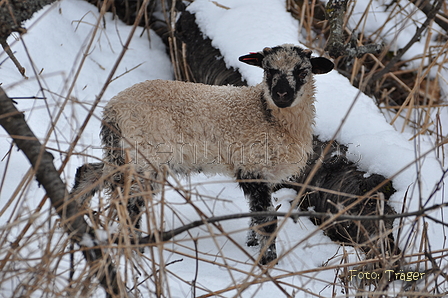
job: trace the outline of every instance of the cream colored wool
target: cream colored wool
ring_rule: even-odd
[[[130,155],[139,172],[154,172],[148,161],[157,167],[166,163],[177,173],[203,172],[207,174],[221,173],[233,176],[240,170],[244,173],[258,173],[275,184],[290,176],[299,173],[305,165],[312,148],[312,129],[314,114],[314,80],[310,75],[308,81],[302,88],[302,95],[292,107],[278,108],[266,94],[262,83],[253,87],[216,86],[185,82],[156,80],[139,83],[121,92],[110,100],[104,111],[103,120],[107,123],[116,123],[120,130],[123,138],[122,145],[124,149],[129,148]],[[267,121],[266,109],[260,100],[263,96],[272,115]],[[108,165],[105,172],[112,171],[113,165]]]

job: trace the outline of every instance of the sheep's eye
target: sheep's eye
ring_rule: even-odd
[[[266,72],[268,78],[272,78],[272,76],[274,76],[278,71],[274,69],[268,69]]]
[[[307,70],[302,70],[298,72],[297,77],[301,79],[303,79],[307,76],[308,72]]]

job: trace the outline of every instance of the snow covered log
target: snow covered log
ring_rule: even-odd
[[[294,189],[298,193],[303,192],[299,205],[301,210],[305,211],[310,210],[321,213],[329,212],[331,214],[335,214],[353,204],[344,214],[366,216],[375,215],[396,214],[393,208],[388,204],[388,200],[395,191],[391,181],[380,175],[376,174],[366,175],[364,171],[359,170],[356,163],[349,160],[346,154],[347,147],[336,142],[331,143],[321,141],[315,136],[313,142],[313,152],[302,174],[289,179],[291,183],[282,185],[282,187]],[[334,220],[331,225],[324,228],[325,234],[334,241],[346,243],[360,248],[371,258],[385,253],[391,255],[397,254],[401,251],[395,244],[392,232],[394,219],[387,219],[382,221],[364,220]],[[320,159],[321,165],[314,174],[307,187],[305,182]],[[327,219],[315,217],[311,219],[314,224],[319,225]],[[330,146],[328,153],[323,154],[326,146]],[[317,187],[325,190],[316,190]],[[364,196],[371,192],[372,195]]]

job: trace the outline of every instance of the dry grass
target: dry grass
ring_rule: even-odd
[[[256,260],[258,253],[245,247],[244,238],[247,231],[245,219],[236,225],[224,221],[216,224],[208,224],[179,235],[172,240],[164,242],[157,239],[141,253],[141,246],[129,240],[136,236],[124,203],[129,199],[125,196],[110,201],[101,195],[86,209],[86,217],[101,233],[99,247],[109,258],[89,266],[80,252],[87,249],[71,243],[60,227],[59,219],[48,205],[39,210],[24,208],[26,198],[22,195],[13,199],[9,208],[24,210],[10,217],[7,225],[1,228],[1,288],[15,289],[10,297],[94,297],[104,295],[95,276],[99,274],[106,274],[104,263],[112,261],[119,270],[118,279],[122,298],[130,292],[138,296],[171,297],[172,287],[189,289],[184,296],[196,293],[195,297],[227,297],[231,296],[258,297],[264,283],[274,284],[290,296],[302,297],[306,292],[311,297],[326,297],[309,289],[316,283],[322,284],[322,290],[331,287],[335,297],[369,297],[391,297],[382,295],[391,292],[391,287],[395,287],[394,297],[443,297],[446,282],[443,267],[440,272],[434,266],[447,256],[448,249],[431,250],[430,242],[425,233],[427,224],[422,232],[420,252],[391,258],[382,244],[387,239],[380,234],[375,242],[376,252],[367,259],[358,251],[342,245],[322,266],[300,269],[303,260],[296,254],[306,248],[308,239],[320,234],[321,230],[317,227],[311,229],[307,217],[298,221],[308,227],[300,239],[289,239],[287,244],[280,244],[279,266],[258,266]],[[182,181],[178,186],[172,181],[165,184],[164,191],[161,196],[154,197],[149,193],[145,196],[148,204],[144,217],[142,233],[164,231],[186,224],[197,218],[206,219],[220,214],[216,207],[240,202],[231,203],[220,195],[213,197],[198,189],[210,187]],[[425,281],[400,283],[394,280],[400,271],[425,273]],[[212,284],[203,283],[204,277],[202,271],[210,272],[214,267],[218,278],[227,279],[228,286],[220,288]],[[360,272],[376,273],[384,278],[372,280],[362,280],[358,278]],[[290,223],[282,229],[291,229],[291,221],[281,219],[280,225]],[[209,182],[224,185],[231,182],[224,180]],[[398,234],[403,233],[404,222],[398,226]],[[325,249],[318,245],[310,250]],[[297,264],[298,269],[284,264]],[[390,277],[386,270],[395,270]],[[29,176],[25,180],[30,182],[34,179]],[[407,235],[402,235],[401,239],[406,240]],[[282,233],[280,240],[287,234]]]
[[[99,297],[107,295],[98,282],[97,275],[109,274],[104,263],[111,262],[117,267],[120,292],[117,296],[124,297],[130,293],[137,297],[171,297],[181,292],[190,297],[262,297],[265,289],[262,285],[269,283],[283,295],[293,297],[328,297],[313,289],[330,290],[334,297],[442,297],[447,295],[447,268],[438,266],[446,263],[448,251],[446,246],[433,248],[426,232],[430,228],[428,215],[398,219],[396,235],[400,243],[419,241],[420,251],[393,258],[388,255],[383,234],[379,234],[374,248],[376,253],[368,260],[361,251],[341,245],[325,263],[305,270],[303,256],[296,253],[304,251],[312,257],[314,250],[331,249],[331,242],[309,248],[306,240],[322,233],[319,227],[310,226],[306,217],[298,222],[305,228],[299,238],[288,239],[287,244],[281,244],[280,266],[258,266],[256,260],[258,253],[244,246],[247,220],[207,224],[179,235],[172,240],[164,242],[158,239],[141,251],[141,246],[130,241],[136,235],[123,203],[129,199],[126,195],[110,200],[102,193],[85,211],[85,218],[95,227],[103,231],[97,248],[102,250],[107,258],[89,265],[81,252],[87,248],[72,244],[61,228],[62,224],[43,193],[33,188],[34,176],[31,168],[17,185],[10,198],[2,198],[0,217],[5,218],[6,225],[0,227],[0,297]],[[336,62],[341,72],[346,74],[356,86],[375,96],[379,107],[390,115],[390,122],[396,124],[401,119],[398,131],[412,126],[415,136],[430,136],[437,145],[446,142],[446,133],[440,130],[440,108],[447,104],[440,99],[439,83],[448,80],[440,76],[440,69],[447,64],[447,43],[432,48],[428,41],[425,53],[416,58],[418,67],[414,69],[402,68],[410,61],[403,61],[381,80],[371,84],[366,78],[365,69],[381,69],[391,59],[386,51],[378,56],[368,55],[349,64],[341,58]],[[156,197],[146,193],[147,208],[143,217],[143,234],[169,230],[198,219],[205,219],[225,213],[225,205],[243,203],[240,197],[235,199],[241,202],[233,203],[221,193],[213,194],[203,191],[209,185],[165,180],[162,194]],[[297,6],[295,1],[288,1],[293,12],[301,21],[301,27],[307,34],[307,45],[323,53],[326,28],[321,16],[323,8],[318,1],[304,2]],[[383,273],[383,279],[359,280],[350,270]],[[400,271],[425,273],[425,278],[418,281],[400,281]],[[1,174],[4,178],[14,172],[14,165],[8,164],[12,150],[3,159],[4,167]],[[187,67],[183,58],[173,56],[176,71]],[[381,31],[373,36],[360,35],[360,41],[377,41]],[[221,186],[232,185],[228,180],[214,181],[208,183]],[[281,219],[279,227],[290,228],[290,220]],[[441,164],[445,169],[443,146],[439,146]],[[385,278],[384,270],[395,270],[393,278]],[[394,1],[392,11],[400,12],[404,10]],[[72,99],[68,91],[67,102],[74,105],[80,104]],[[407,199],[405,196],[401,213],[406,212]],[[430,69],[436,70],[434,77],[427,77]],[[122,170],[131,174],[133,169],[130,165]],[[73,120],[73,131],[78,129],[78,121]],[[227,282],[212,282],[221,277]],[[445,64],[436,61],[435,57],[440,57]],[[213,272],[216,276],[203,276],[208,273]],[[442,33],[432,30],[432,36]],[[415,183],[422,182],[418,174]],[[50,142],[49,133],[44,142]],[[416,198],[422,201],[422,207],[426,198]],[[1,180],[0,187],[7,187]],[[325,223],[331,225],[333,218]],[[362,18],[358,27],[362,29]],[[448,13],[446,4],[443,12]]]

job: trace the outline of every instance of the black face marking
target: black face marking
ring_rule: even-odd
[[[269,69],[265,70],[266,77],[266,81],[269,88],[270,91],[272,88],[273,81],[273,77],[278,73],[279,73],[279,71],[275,69]]]
[[[305,80],[309,72],[309,69],[307,68],[303,68],[302,65],[298,65],[294,68],[293,73],[295,80],[295,87],[296,91],[301,89],[304,84],[305,84],[306,80]]]
[[[281,75],[274,86],[271,89],[271,96],[274,102],[278,107],[283,108],[290,107],[292,104],[295,98],[295,91],[291,87],[287,78],[286,75]]]

